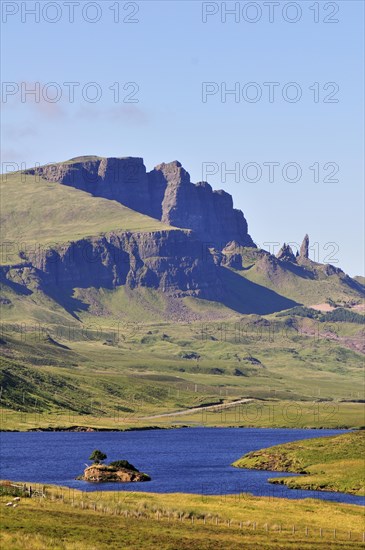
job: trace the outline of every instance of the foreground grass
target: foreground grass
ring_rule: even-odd
[[[46,489],[47,498],[22,498],[17,508],[4,506],[9,497],[0,497],[0,506],[2,521],[1,547],[5,550],[30,549],[101,550],[105,548],[120,549],[128,548],[137,549],[217,549],[255,548],[260,549],[283,549],[352,548],[361,544],[363,527],[363,513],[360,507],[319,501],[312,499],[300,501],[254,497],[246,494],[219,496],[206,496],[179,494],[159,494],[124,492],[105,492],[83,493],[79,491],[52,487]]]
[[[259,469],[274,471],[281,471],[305,474],[305,476],[276,478],[270,479],[272,483],[284,484],[291,488],[347,492],[358,495],[365,495],[365,430],[349,433],[342,435],[305,440],[279,445],[258,451],[250,452],[232,465],[242,468]]]

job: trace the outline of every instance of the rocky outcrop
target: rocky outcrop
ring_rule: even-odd
[[[291,262],[295,263],[296,262],[296,258],[291,247],[285,243],[284,243],[282,247],[276,256],[277,259],[281,261],[287,262]]]
[[[308,234],[306,234],[301,245],[300,250],[299,256],[303,259],[308,259],[309,257],[309,238]]]
[[[84,474],[76,478],[79,480],[96,483],[113,482],[120,482],[124,483],[131,482],[141,482],[148,481],[151,479],[148,475],[137,470],[131,470],[124,468],[118,468],[111,465],[97,464],[93,464],[85,469]]]
[[[234,253],[229,255],[225,255],[222,261],[222,265],[233,269],[240,270],[242,269],[242,255],[238,253]]]
[[[245,249],[239,243],[235,241],[231,241],[223,248],[220,261],[220,265],[231,268],[237,270],[243,270],[243,256]],[[255,252],[258,252],[258,249],[255,249]],[[249,250],[253,250],[250,247]]]
[[[118,158],[80,157],[64,163],[35,168],[27,171],[28,174],[38,175],[47,180],[69,185],[97,196],[115,200],[134,210],[157,219],[171,226],[193,230],[197,238],[219,249],[223,248],[227,242],[235,240],[242,246],[255,246],[248,232],[248,225],[241,210],[234,209],[231,195],[221,190],[216,191],[206,182],[192,183],[189,174],[178,161],[158,165],[151,172],[147,173],[142,159],[132,157]]]
[[[247,223],[241,211],[234,209],[231,195],[221,190],[215,192],[207,181],[195,184],[190,181],[190,176],[177,160],[167,164],[163,163],[155,168],[154,173],[161,172],[166,185],[162,206],[162,212],[161,221],[177,227],[191,228],[201,240],[214,246],[220,250],[230,241],[235,240],[242,246],[255,246],[248,232]]]

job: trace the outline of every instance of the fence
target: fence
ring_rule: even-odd
[[[8,482],[2,482],[0,487],[18,488],[26,496],[38,499],[39,506],[44,507],[50,502],[56,503],[80,510],[89,510],[96,513],[117,516],[131,520],[146,521],[156,521],[172,525],[178,525],[183,524],[197,527],[234,530],[243,534],[254,533],[262,535],[281,535],[290,536],[302,539],[306,538],[343,541],[351,541],[355,543],[365,542],[365,532],[333,528],[294,524],[288,525],[280,523],[271,524],[250,519],[240,520],[231,518],[224,518],[217,514],[205,513],[195,513],[178,510],[172,510],[157,508],[151,504],[151,508],[127,508],[126,503],[130,494],[122,492],[116,496],[116,500],[123,500],[123,502],[112,503],[101,500],[100,493],[95,497],[93,492],[82,492],[59,487],[48,488],[43,485],[34,484],[30,486],[15,484]]]
[[[35,487],[31,485],[13,483],[8,481],[2,481],[0,484],[0,494],[10,494],[15,496],[32,497],[37,497],[46,498],[46,490],[44,485]]]

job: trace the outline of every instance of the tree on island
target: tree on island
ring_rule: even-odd
[[[99,464],[100,463],[107,458],[107,455],[101,451],[97,449],[93,451],[88,459],[94,461],[95,464]]]

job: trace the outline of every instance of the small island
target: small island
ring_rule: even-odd
[[[152,479],[146,474],[141,472],[126,460],[120,460],[112,462],[109,464],[104,464],[103,461],[107,459],[107,455],[96,448],[92,453],[88,459],[93,461],[93,464],[85,468],[84,473],[76,478],[78,480],[97,483],[108,482],[120,482],[124,483],[129,482],[138,482],[149,481]]]

